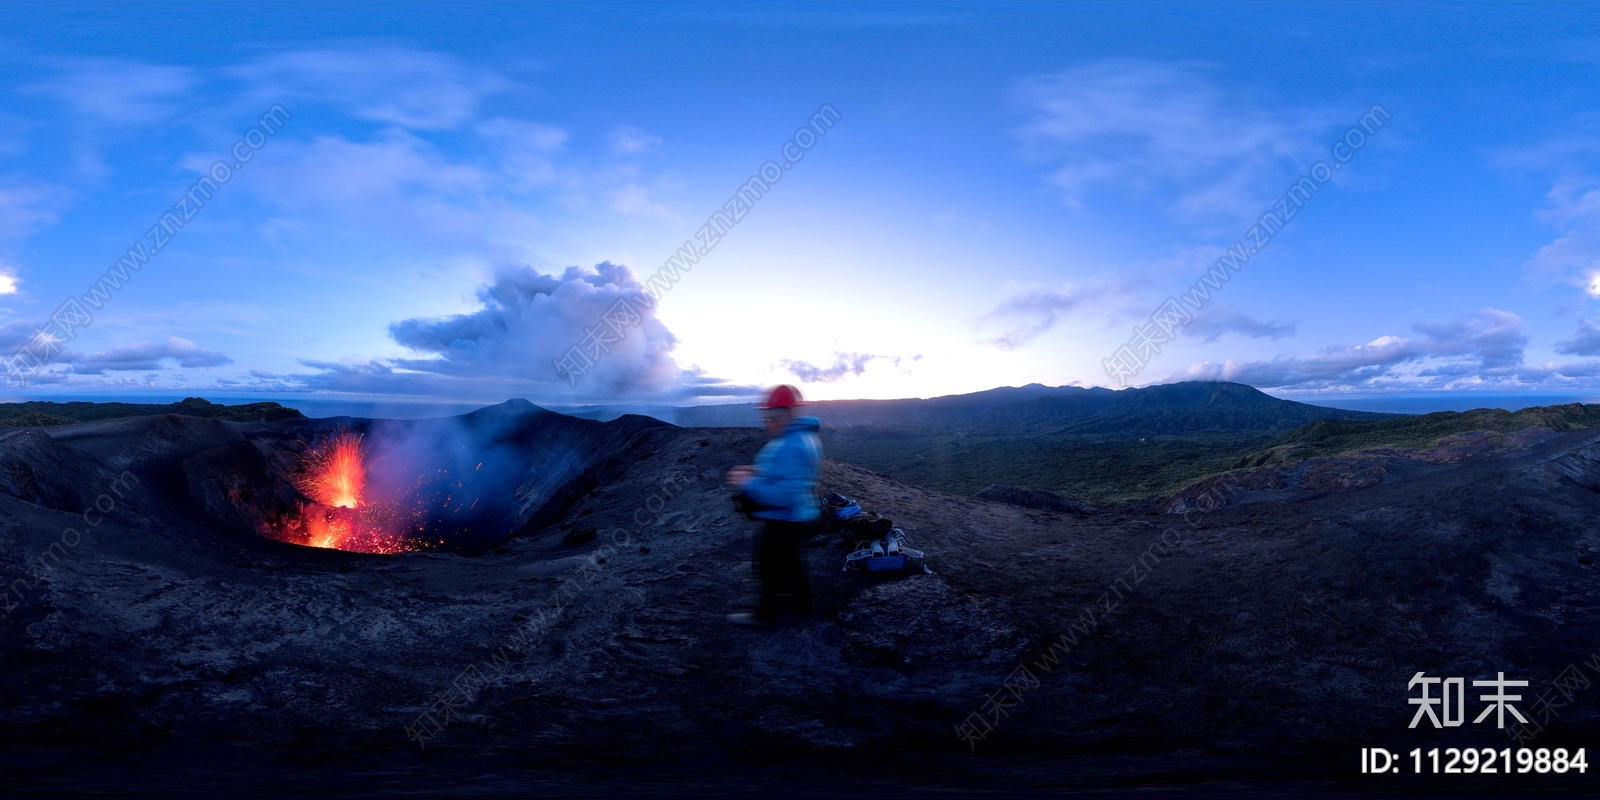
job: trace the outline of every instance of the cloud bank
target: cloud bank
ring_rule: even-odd
[[[232,364],[232,359],[219,352],[199,347],[194,342],[178,337],[171,337],[163,342],[144,342],[116,346],[101,352],[86,353],[67,350],[55,362],[68,364],[74,374],[100,375],[110,371],[147,371],[163,369],[164,362],[171,361],[181,368],[207,368]]]
[[[1200,67],[1131,59],[1113,59],[1095,62],[1067,72],[1034,77],[1020,82],[1015,96],[1030,118],[1019,133],[1032,153],[1057,164],[1049,179],[1074,207],[1094,188],[1109,187],[1141,193],[1166,190],[1172,198],[1163,204],[1180,219],[1193,220],[1225,215],[1249,217],[1259,214],[1264,203],[1284,188],[1278,185],[1321,151],[1316,135],[1330,120],[1295,109],[1267,108],[1238,93],[1225,91]]]
[[[1574,335],[1557,343],[1555,349],[1557,353],[1567,355],[1595,356],[1600,355],[1600,327],[1588,320],[1584,319],[1579,322],[1578,327]]]
[[[755,393],[755,387],[732,386],[678,365],[671,354],[678,341],[656,316],[631,269],[604,261],[592,269],[569,268],[559,276],[543,274],[529,267],[502,270],[477,293],[483,308],[470,314],[404,320],[390,325],[390,337],[418,357],[343,363],[306,361],[316,372],[287,377],[305,388],[322,391],[490,400],[512,396],[565,401],[630,398],[667,400]],[[637,316],[636,324],[625,326],[617,340],[607,344],[594,367],[574,381],[558,372],[554,364],[598,326],[619,301],[627,301]]]
[[[981,326],[993,321],[1010,327],[999,336],[982,340],[981,344],[1009,351],[1025,345],[1052,328],[1064,313],[1099,295],[1097,291],[1070,284],[1064,287],[1026,286],[1014,291],[994,309],[980,317],[976,322]]]
[[[830,383],[837,382],[853,375],[859,376],[865,373],[868,364],[874,361],[888,361],[895,367],[900,367],[904,361],[916,362],[922,360],[922,355],[918,354],[908,358],[891,356],[857,353],[835,352],[832,364],[828,366],[819,366],[806,361],[784,359],[779,362],[782,366],[803,383]],[[911,374],[908,370],[901,374]]]
[[[357,118],[414,130],[449,130],[474,117],[481,102],[489,96],[511,90],[515,85],[493,72],[466,64],[457,59],[438,53],[391,47],[385,48],[299,50],[272,55],[231,69],[232,75],[254,85],[259,105],[300,98],[343,105]]]
[[[1279,321],[1261,321],[1239,310],[1232,302],[1224,301],[1211,304],[1194,314],[1190,322],[1182,329],[1184,334],[1208,343],[1213,342],[1227,334],[1238,334],[1249,338],[1276,340],[1293,336],[1297,327],[1295,323]]]
[[[1405,388],[1452,389],[1497,385],[1510,388],[1593,375],[1596,365],[1586,362],[1532,366],[1524,364],[1528,337],[1523,331],[1523,320],[1515,314],[1495,309],[1486,309],[1463,320],[1416,324],[1414,337],[1385,335],[1361,345],[1328,347],[1310,356],[1287,355],[1260,361],[1199,362],[1167,380],[1228,380],[1265,388],[1293,387],[1307,389],[1360,388],[1381,389]]]

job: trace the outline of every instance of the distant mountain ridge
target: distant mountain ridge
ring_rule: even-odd
[[[954,411],[986,408],[1058,393],[1107,390],[1084,390],[1077,387],[1047,387],[1040,384],[1030,384],[1022,387],[1004,387],[972,393],[924,399],[854,400],[826,401],[807,403],[807,412],[827,416],[826,422],[842,421],[846,424],[865,424],[876,421],[899,422],[917,419],[947,417]],[[648,416],[683,427],[760,427],[760,416],[754,402],[684,407],[649,405],[607,405],[573,406],[549,405],[544,407],[569,415],[604,421],[628,414]]]
[[[141,404],[117,402],[57,402],[35,401],[0,404],[0,427],[40,427],[136,416],[146,416],[173,413],[188,416],[237,422],[266,422],[303,418],[301,412],[274,402],[262,402],[239,405],[220,405],[195,396],[178,402],[166,404]]]
[[[820,417],[825,428],[889,425],[953,428],[984,436],[1071,435],[1129,436],[1288,430],[1319,419],[1380,420],[1398,415],[1329,408],[1275,398],[1244,384],[1221,382],[1184,382],[1123,390],[1033,384],[924,399],[820,401],[806,405],[806,412]],[[684,427],[745,427],[759,424],[754,404],[678,408],[670,421]]]
[[[983,436],[1148,435],[1287,430],[1318,419],[1377,420],[1398,415],[1332,409],[1274,398],[1241,383],[1187,382],[1121,390],[1033,384],[923,399],[842,400],[808,403],[806,412],[820,417],[825,427],[906,426],[910,429],[949,428]],[[269,402],[229,406],[189,397],[178,403],[154,404],[37,401],[0,404],[0,426],[45,426],[123,417],[170,413],[235,421],[272,421],[302,417],[299,411]],[[758,427],[761,422],[754,403],[679,408],[656,406],[598,406],[552,409],[568,415],[603,421],[634,413],[685,427]]]
[[[833,457],[902,479],[968,495],[992,484],[1056,492],[1094,505],[1174,490],[1203,476],[1223,471],[1240,458],[1310,423],[1373,424],[1395,416],[1330,408],[1274,398],[1246,385],[1222,382],[1187,382],[1123,390],[1032,385],[922,400],[817,402],[806,409],[822,419],[824,451]]]
[[[1329,408],[1275,398],[1246,385],[1234,383],[1184,382],[1115,392],[1090,390],[1074,395],[1041,396],[1031,400],[997,406],[971,422],[975,432],[1002,436],[1022,430],[1038,435],[1180,435],[1292,429],[1317,420],[1381,420],[1397,415]]]

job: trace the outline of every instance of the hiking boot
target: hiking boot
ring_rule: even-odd
[[[726,618],[728,622],[741,626],[760,629],[769,629],[775,627],[773,622],[762,618],[753,612],[737,612],[728,614]]]

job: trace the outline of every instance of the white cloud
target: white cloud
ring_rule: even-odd
[[[634,183],[627,183],[613,190],[610,207],[615,212],[626,215],[658,218],[673,222],[677,221],[677,217],[668,207],[656,200],[648,188]]]
[[[574,210],[678,220],[660,197],[666,185],[642,173],[637,160],[617,157],[610,148],[620,146],[642,150],[652,146],[648,133],[621,128],[598,150],[598,163],[585,163],[595,152],[573,153],[569,132],[559,126],[534,120],[480,116],[486,98],[523,89],[518,83],[449,55],[392,47],[298,50],[257,59],[230,71],[252,86],[253,95],[240,102],[256,106],[281,100],[287,105],[327,103],[339,111],[384,125],[370,133],[280,137],[257,154],[239,185],[273,208],[258,227],[266,239],[305,260],[337,246],[366,241],[376,250],[393,249],[407,262],[470,271],[476,275],[542,260],[551,233],[533,211],[551,199]],[[215,154],[195,153],[182,162],[198,174],[209,168]],[[458,130],[467,135],[438,138],[437,130]]]
[[[1011,325],[1002,335],[979,342],[1003,350],[1013,350],[1026,344],[1053,327],[1062,313],[1098,296],[1101,292],[1070,284],[1058,287],[1035,284],[1020,286],[1008,283],[1009,296],[993,310],[978,318],[978,324],[983,325],[992,321]]]
[[[92,58],[57,61],[58,73],[52,80],[26,87],[25,91],[51,95],[66,105],[74,122],[76,138],[72,146],[78,172],[96,180],[108,176],[112,172],[101,156],[101,149],[120,133],[168,120],[180,114],[185,108],[184,102],[198,86],[197,73],[190,68],[147,64],[121,59]]]
[[[216,351],[202,348],[189,340],[172,336],[163,342],[142,342],[116,346],[101,352],[88,353],[68,350],[60,354],[54,361],[70,365],[73,374],[100,375],[108,371],[149,371],[163,369],[165,361],[174,361],[180,368],[204,368],[220,366],[232,363],[232,359]]]
[[[1522,330],[1523,320],[1515,314],[1494,309],[1485,309],[1469,319],[1440,323],[1421,323],[1413,327],[1425,336],[1417,345],[1427,357],[1464,357],[1476,359],[1484,372],[1521,366],[1529,337]]]
[[[24,239],[40,227],[56,222],[60,211],[72,195],[69,191],[61,187],[29,182],[10,182],[0,181],[0,244]]]
[[[10,357],[35,337],[37,325],[31,321],[23,319],[14,319],[4,323],[0,323],[0,358]]]
[[[780,361],[784,368],[796,376],[802,383],[827,383],[836,382],[850,375],[862,375],[871,361],[888,357],[870,354],[835,352],[832,366],[820,367],[805,361],[787,360]],[[896,358],[892,361],[898,366],[900,359]]]
[[[1600,180],[1596,176],[1596,169],[1600,164],[1600,115],[1590,113],[1578,116],[1565,126],[1569,133],[1528,146],[1500,150],[1490,156],[1490,164],[1515,172],[1525,171],[1554,176],[1543,207],[1534,212],[1535,218],[1557,230],[1556,238],[1536,251],[1524,266],[1529,275],[1551,282],[1578,287],[1591,297],[1600,298]]]
[[[1549,279],[1581,287],[1592,296],[1600,297],[1600,189],[1584,188],[1585,181],[1569,177],[1557,183],[1547,194],[1548,206],[1537,214],[1539,218],[1556,228],[1559,234],[1555,240],[1539,249],[1527,264],[1529,271]]]
[[[490,71],[470,66],[451,56],[409,49],[378,47],[374,48],[306,50],[277,54],[234,68],[233,74],[254,84],[259,103],[299,98],[341,105],[356,117],[415,130],[450,130],[474,117],[483,98],[515,88],[513,83]]]
[[[1587,319],[1581,319],[1573,336],[1561,341],[1556,344],[1555,351],[1560,354],[1569,355],[1595,356],[1600,355],[1600,327]]]
[[[60,212],[71,196],[71,192],[61,187],[43,184],[0,181],[0,296],[17,294],[21,281],[17,267],[4,258],[14,244],[28,237],[38,229],[57,222]]]
[[[401,242],[422,260],[469,255],[481,257],[496,250],[496,227],[517,227],[526,215],[491,196],[495,176],[475,166],[451,160],[431,143],[400,130],[389,130],[370,142],[356,142],[337,136],[320,136],[308,141],[279,140],[256,154],[248,180],[239,183],[279,210],[272,218],[271,231],[283,244],[316,248],[321,242],[367,236],[385,245]],[[211,165],[211,157],[197,154],[184,159],[184,166],[200,174]]]
[[[500,177],[515,191],[524,191],[553,182],[558,178],[554,158],[568,140],[567,132],[558,127],[535,122],[502,118],[485,121],[477,126],[476,131],[498,152]]]
[[[392,131],[370,142],[355,142],[336,136],[319,136],[308,142],[283,141],[261,156],[270,173],[259,180],[267,184],[261,189],[281,205],[306,207],[343,206],[416,192],[476,194],[486,186],[486,174],[473,167],[448,161],[431,143],[400,131]],[[189,166],[198,169],[208,165],[197,161]]]
[[[1588,359],[1583,361],[1567,362],[1563,363],[1547,362],[1542,367],[1525,370],[1521,376],[1529,380],[1537,380],[1548,377],[1581,378],[1592,378],[1600,375],[1600,359]]]
[[[118,59],[74,59],[60,62],[60,71],[57,78],[30,88],[54,95],[68,106],[81,125],[97,128],[128,128],[166,120],[183,110],[182,100],[197,86],[197,74],[190,68],[146,64]]]
[[[655,184],[638,180],[636,168],[585,170],[559,163],[568,135],[560,128],[530,121],[495,119],[474,127],[480,141],[490,148],[486,158],[465,158],[417,135],[396,128],[382,131],[369,141],[354,141],[341,136],[318,136],[309,141],[277,140],[252,160],[248,180],[240,183],[280,211],[272,216],[269,235],[289,245],[350,238],[356,232],[378,237],[384,243],[404,242],[416,257],[512,266],[535,259],[527,244],[540,225],[519,195],[544,188],[571,206],[585,207],[593,196],[604,200],[603,208],[617,214],[677,219],[655,195]],[[184,165],[199,174],[211,165],[211,155],[195,154],[184,160]]]
[[[1420,335],[1411,339],[1387,334],[1362,345],[1328,347],[1310,356],[1285,355],[1264,361],[1200,362],[1172,376],[1168,380],[1228,380],[1260,387],[1326,388],[1336,386],[1372,386],[1381,379],[1402,379],[1419,388],[1439,388],[1450,381],[1519,380],[1528,341],[1519,316],[1495,309],[1486,309],[1464,320],[1414,325]],[[1397,375],[1395,369],[1403,364],[1435,362],[1405,375]]]
[[[1180,218],[1193,220],[1219,216],[1254,217],[1270,199],[1283,191],[1283,184],[1321,151],[1315,133],[1330,122],[1304,111],[1266,108],[1237,94],[1224,91],[1199,68],[1139,60],[1118,59],[1097,62],[1066,72],[1035,77],[1021,82],[1016,95],[1031,117],[1020,133],[1032,152],[1060,163],[1049,179],[1076,206],[1093,187],[1109,187],[1141,193],[1171,193],[1164,205]]]
[[[1212,342],[1229,333],[1236,333],[1250,338],[1275,340],[1295,335],[1296,323],[1273,320],[1261,321],[1241,311],[1228,300],[1212,304],[1194,315],[1192,319],[1183,329],[1185,334],[1199,338],[1205,342]]]
[[[1269,361],[1238,362],[1231,359],[1221,364],[1206,362],[1193,364],[1186,372],[1173,376],[1173,380],[1221,380],[1241,382],[1258,387],[1277,387],[1313,383],[1349,383],[1370,379],[1386,374],[1391,366],[1422,357],[1408,340],[1393,336],[1384,336],[1363,345],[1329,347],[1310,357],[1280,356]]]
[[[608,139],[611,150],[614,154],[628,156],[645,154],[659,149],[663,143],[663,139],[640,129],[629,126],[619,126],[609,134]]]
[[[393,340],[418,353],[420,357],[345,363],[307,362],[317,373],[291,376],[309,389],[340,392],[486,399],[525,395],[538,401],[619,398],[670,399],[754,393],[754,387],[735,387],[678,366],[671,354],[678,341],[650,309],[637,303],[641,286],[627,267],[604,262],[591,269],[569,268],[560,276],[542,274],[528,267],[503,270],[477,293],[483,307],[474,313],[431,319],[407,319],[390,326]],[[623,327],[623,333],[574,384],[556,371],[555,362],[599,326],[620,299],[632,301],[640,319]]]

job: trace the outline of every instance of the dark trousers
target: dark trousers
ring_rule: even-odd
[[[798,523],[774,521],[763,521],[763,527],[755,536],[754,566],[762,585],[760,603],[755,612],[758,618],[769,621],[778,613],[786,610],[803,614],[808,611],[811,603],[811,589],[805,565],[800,553],[800,543],[814,533],[815,523]]]

